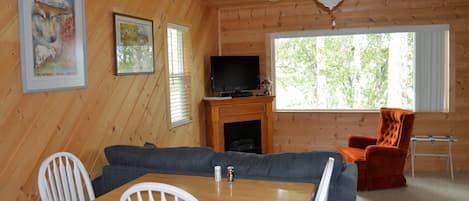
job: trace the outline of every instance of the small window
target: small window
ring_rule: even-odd
[[[449,40],[449,25],[432,25],[428,26],[396,27],[360,29],[348,29],[328,31],[282,33],[272,34],[272,49],[276,102],[275,106],[277,111],[340,110],[376,110],[382,107],[399,107],[417,111],[436,112],[443,112],[448,111],[449,93],[449,69],[448,52]]]
[[[183,26],[172,24],[168,24],[167,34],[168,58],[169,93],[171,126],[172,128],[192,122],[191,121],[191,108],[190,104],[191,96],[190,91],[191,80],[189,62],[190,54],[189,50],[190,42],[187,28]]]

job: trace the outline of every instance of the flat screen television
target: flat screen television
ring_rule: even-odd
[[[259,69],[259,56],[211,56],[211,85],[214,92],[236,93],[240,92],[244,90],[252,90],[259,89],[260,82]]]

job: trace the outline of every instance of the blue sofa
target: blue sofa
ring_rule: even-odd
[[[206,176],[213,177],[213,167],[217,165],[221,165],[223,171],[222,175],[226,175],[226,167],[231,165],[234,166],[237,178],[247,178],[252,179],[285,181],[314,183],[318,185],[322,176],[323,170],[327,161],[330,156],[334,157],[335,161],[329,194],[329,200],[334,201],[352,201],[356,200],[357,178],[357,169],[355,164],[348,163],[344,163],[341,155],[335,152],[320,152],[320,151],[288,153],[277,153],[262,155],[249,153],[235,152],[216,152],[212,149],[208,147],[182,147],[166,148],[144,147],[121,145],[116,145],[105,148],[105,154],[109,164],[103,168],[102,175],[93,180],[94,189],[97,196],[101,195],[134,179],[147,173],[162,173],[173,174]]]

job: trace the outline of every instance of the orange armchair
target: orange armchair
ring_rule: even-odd
[[[356,163],[358,170],[358,182],[357,186],[358,190],[373,190],[387,188],[397,187],[406,185],[406,180],[403,173],[407,155],[414,119],[414,114],[412,111],[394,108],[381,108],[379,115],[378,133],[377,138],[363,135],[350,135],[348,141],[348,147],[340,147],[339,151],[346,162]]]

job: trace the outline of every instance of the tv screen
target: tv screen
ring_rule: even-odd
[[[216,92],[227,92],[231,91],[252,90],[259,88],[259,56],[211,56],[211,76],[212,90]]]

